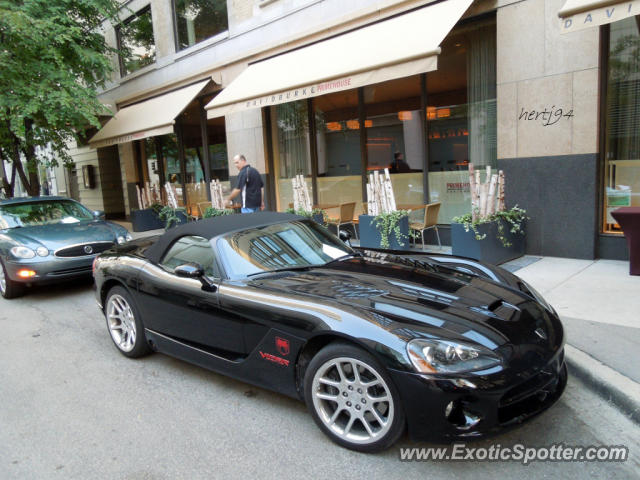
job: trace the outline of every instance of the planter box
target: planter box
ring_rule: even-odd
[[[381,233],[377,228],[374,222],[375,217],[368,215],[359,215],[359,222],[360,247],[367,248],[383,248],[381,244]],[[396,238],[395,233],[391,234],[389,239],[389,250],[410,250],[409,223],[408,217],[404,217],[399,221],[400,231],[405,235],[402,241],[403,245],[400,245]]]
[[[160,219],[153,209],[144,209],[142,210],[135,210],[131,211],[132,230],[135,232],[139,232],[160,229],[165,229],[165,222]],[[188,219],[184,212],[177,212],[177,216],[179,220],[178,224],[186,223]]]
[[[163,221],[160,220],[154,210],[149,208],[150,209],[135,210],[131,211],[131,215],[132,229],[134,232],[138,232],[159,229],[163,229],[165,225]]]
[[[452,255],[467,257],[493,264],[500,264],[520,257],[525,254],[525,235],[519,233],[513,234],[509,231],[510,224],[506,222],[501,222],[504,224],[505,236],[512,245],[509,247],[504,247],[502,243],[496,236],[498,227],[496,222],[481,224],[477,226],[477,230],[480,235],[486,234],[486,238],[482,240],[476,240],[475,234],[471,228],[467,233],[463,224],[452,223],[451,227]]]

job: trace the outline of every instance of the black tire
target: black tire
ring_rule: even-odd
[[[104,312],[107,326],[111,339],[120,352],[124,355],[131,358],[136,358],[148,355],[152,351],[147,342],[141,317],[134,301],[126,289],[120,286],[115,286],[109,290],[105,301]]]
[[[317,425],[333,442],[352,450],[370,453],[384,450],[392,446],[405,431],[405,417],[398,392],[387,372],[374,357],[362,349],[350,344],[342,343],[332,343],[324,348],[311,360],[305,373],[304,382],[304,395],[307,406]],[[338,372],[338,364],[342,373]]]
[[[14,281],[9,278],[5,267],[2,261],[0,259],[0,266],[2,279],[0,279],[0,294],[3,298],[8,299],[12,299],[20,296],[24,294],[25,287],[19,283]]]

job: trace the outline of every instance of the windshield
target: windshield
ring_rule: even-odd
[[[225,235],[216,242],[224,263],[225,268],[230,278],[240,278],[248,275],[279,270],[283,269],[322,265],[346,255],[354,254],[353,250],[332,234],[311,220],[302,220],[249,229]]]
[[[77,223],[81,221],[91,220],[94,218],[92,212],[80,204],[76,202],[68,200],[45,200],[38,202],[34,202],[0,205],[0,229],[64,223]]]

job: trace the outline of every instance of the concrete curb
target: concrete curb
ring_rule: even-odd
[[[583,381],[605,399],[613,403],[626,415],[636,423],[640,424],[640,385],[627,377],[616,371],[584,352],[567,344],[565,348],[565,357],[571,373]]]

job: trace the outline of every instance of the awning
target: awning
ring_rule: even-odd
[[[208,118],[215,118],[237,111],[279,104],[431,71],[437,69],[437,56],[440,52],[439,45],[471,4],[473,0],[447,0],[331,38],[251,65],[206,106]]]
[[[116,113],[89,142],[92,149],[170,133],[174,131],[173,127],[175,119],[204,88],[211,80],[206,80],[181,89],[123,108]]]
[[[629,0],[621,2],[620,0],[567,0],[565,4],[557,14],[561,19],[561,32],[566,33],[580,30],[594,26],[597,26],[614,22],[633,16],[640,14],[640,0]]]

